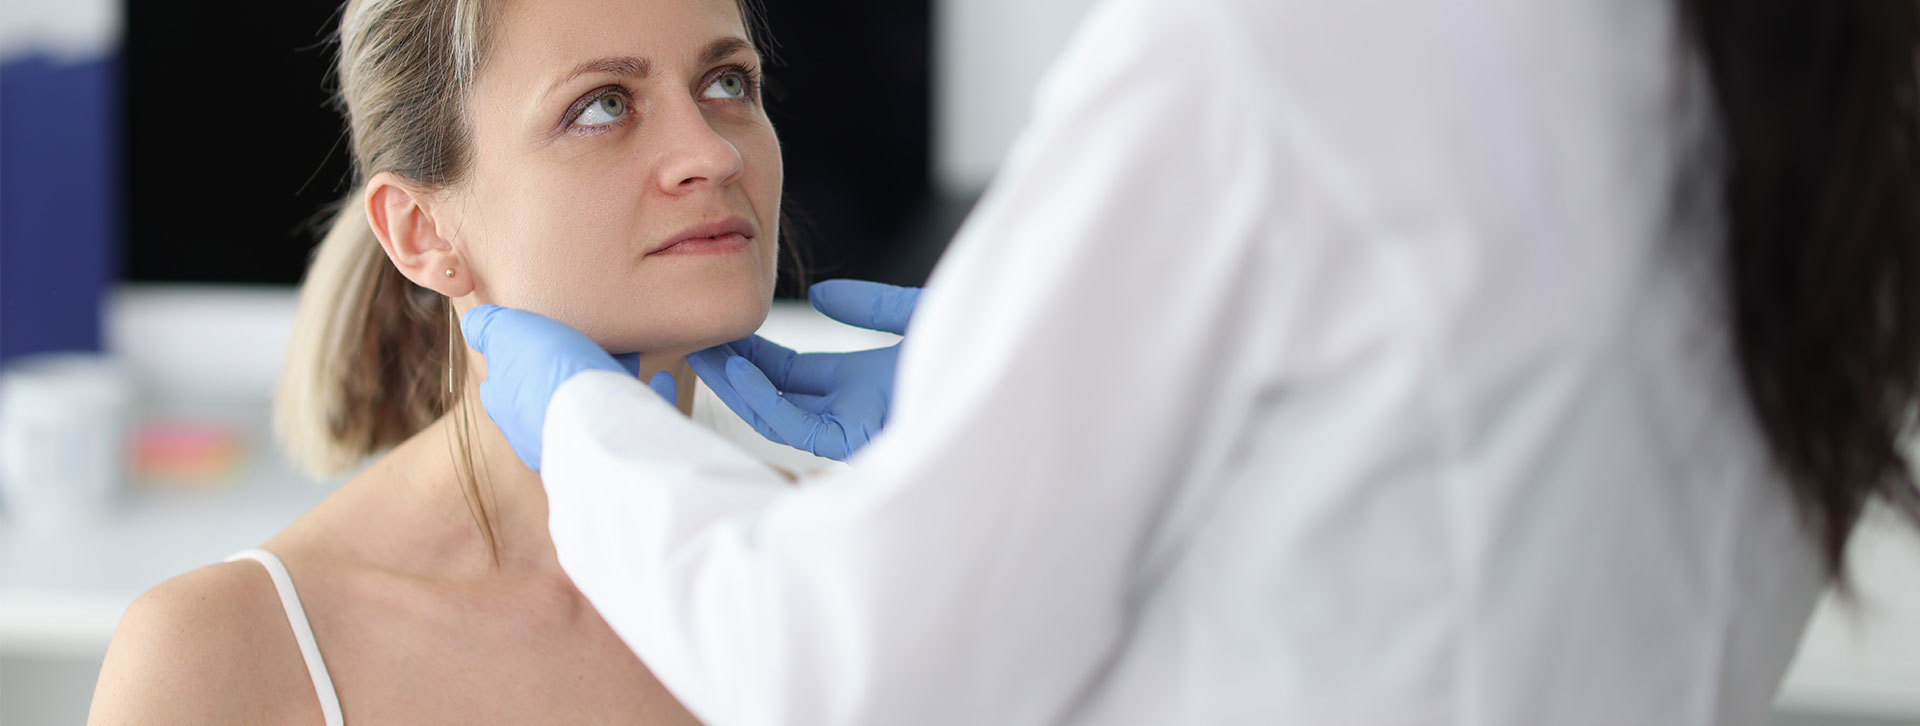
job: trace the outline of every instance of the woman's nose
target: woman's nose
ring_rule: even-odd
[[[716,130],[696,102],[687,104],[676,104],[667,121],[671,129],[665,140],[664,155],[659,167],[659,181],[662,191],[671,194],[683,194],[709,187],[724,186],[740,174],[744,161],[732,142]]]

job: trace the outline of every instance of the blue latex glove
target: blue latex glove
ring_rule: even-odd
[[[565,324],[532,312],[484,304],[470,310],[462,317],[462,331],[470,346],[486,358],[487,376],[479,386],[482,405],[522,461],[533,471],[540,471],[543,422],[552,395],[565,380],[582,371],[597,369],[636,375],[637,354],[618,360],[577,330]],[[648,386],[671,401],[677,400],[671,375],[662,371],[651,379]]]
[[[766,438],[824,457],[844,461],[881,431],[886,422],[893,389],[899,345],[857,352],[801,354],[755,336],[688,355],[689,366],[726,404]],[[809,296],[813,306],[832,319],[858,327],[904,335],[921,290],[855,280],[830,280],[813,285]]]

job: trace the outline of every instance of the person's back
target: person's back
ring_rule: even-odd
[[[1241,334],[1285,333],[1227,363],[1212,407],[1178,498],[1136,565],[1137,601],[1127,644],[1076,708],[1075,722],[1254,722],[1278,713],[1322,723],[1762,723],[1816,597],[1827,582],[1819,511],[1802,512],[1745,388],[1724,264],[1727,259],[1710,74],[1675,2],[1290,3],[1220,0],[1193,5],[1119,3],[1081,40],[1040,98],[1065,95],[1116,47],[1127,60],[1183,66],[1224,128],[1247,134],[1209,141],[1246,154],[1209,171],[1227,198],[1271,202],[1208,213],[1241,221],[1271,252],[1247,261],[1269,292],[1247,304]]]

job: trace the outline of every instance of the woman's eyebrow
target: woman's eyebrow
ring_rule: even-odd
[[[742,49],[751,49],[751,44],[744,39],[736,36],[729,36],[717,39],[709,44],[702,53],[700,65],[704,66],[716,63]]]
[[[650,74],[651,62],[647,59],[630,56],[620,56],[595,59],[578,65],[551,84],[545,95],[550,95],[564,85],[585,74],[596,72],[602,72],[622,77],[645,78]]]
[[[652,64],[649,59],[631,56],[618,56],[594,59],[578,65],[556,80],[548,89],[547,95],[551,95],[562,86],[585,74],[600,72],[622,77],[645,78],[650,74]],[[751,49],[751,44],[744,39],[736,36],[718,38],[707,45],[700,55],[700,66],[711,65],[742,49]]]

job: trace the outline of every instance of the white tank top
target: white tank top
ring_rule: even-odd
[[[273,581],[306,665],[328,726],[341,726],[343,722],[340,705],[328,671],[289,573],[276,555],[263,549],[249,549],[230,556],[226,562],[248,559],[261,563]],[[702,380],[697,385],[693,418],[700,424],[725,436],[768,463],[793,472],[802,472],[845,467],[844,463],[814,456],[767,440],[752,430],[751,425],[734,415]]]
[[[339,702],[325,664],[289,573],[277,556],[263,549],[249,549],[230,556],[226,561],[230,562],[242,559],[250,559],[260,563],[271,577],[306,665],[327,726],[342,726],[343,719]]]

